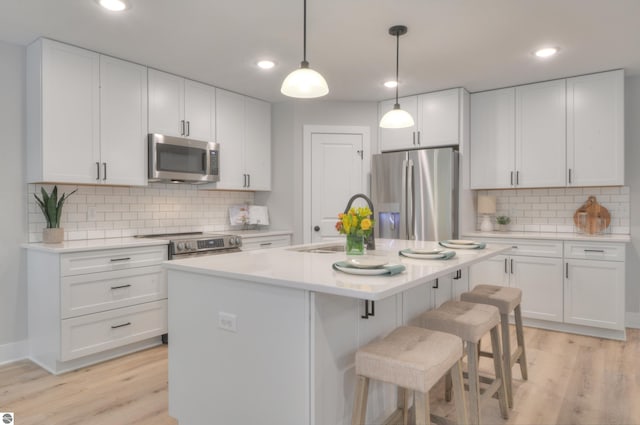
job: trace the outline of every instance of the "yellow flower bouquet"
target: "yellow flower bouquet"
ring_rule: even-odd
[[[347,236],[346,248],[347,254],[364,254],[364,238],[369,236],[373,233],[374,220],[370,218],[372,211],[367,207],[352,208],[346,213],[342,213],[338,214],[338,220],[335,227],[338,232]]]

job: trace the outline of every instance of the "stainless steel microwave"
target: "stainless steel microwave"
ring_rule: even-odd
[[[199,184],[219,181],[219,144],[214,142],[208,142],[156,134],[148,134],[148,152],[149,156],[148,173],[148,181],[160,181],[181,182]]]

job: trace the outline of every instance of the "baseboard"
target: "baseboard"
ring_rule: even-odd
[[[23,340],[21,341],[13,342],[8,344],[0,345],[0,365],[10,363],[27,358],[28,356],[28,340]]]
[[[625,315],[625,326],[629,328],[633,328],[640,329],[640,312],[626,312]]]

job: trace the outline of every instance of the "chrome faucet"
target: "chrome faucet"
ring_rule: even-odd
[[[367,196],[361,193],[359,193],[354,195],[350,198],[344,212],[346,215],[351,207],[353,202],[358,198],[362,198],[367,202],[368,206],[371,211],[371,214],[375,219],[373,203]],[[368,250],[375,250],[375,244],[374,229],[372,229],[370,236],[365,236],[365,240],[366,244]]]

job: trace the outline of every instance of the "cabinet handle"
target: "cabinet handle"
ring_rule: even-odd
[[[434,286],[431,287],[434,289],[439,289],[439,280],[437,279],[435,279],[435,283]]]
[[[100,163],[98,162],[96,162],[96,180],[100,180]]]
[[[120,289],[124,288],[131,287],[131,284],[124,284],[126,285],[113,286],[109,289],[113,290]]]
[[[504,260],[504,270],[505,274],[508,274],[508,261],[506,257]]]
[[[245,174],[243,174],[243,187],[247,187],[247,175]]]
[[[569,262],[565,263],[565,274],[566,278],[569,278],[569,267],[568,263]]]
[[[179,134],[184,135],[185,135],[185,120],[181,120],[181,133]]]
[[[247,174],[247,178],[248,184],[247,182],[247,187],[250,187],[251,185],[250,178],[250,174]]]
[[[186,136],[189,136],[190,134],[190,121],[186,121]]]
[[[111,329],[114,329],[123,327],[131,325],[131,322],[128,322],[123,324],[117,325],[115,325],[111,326]]]
[[[132,259],[129,257],[124,257],[120,258],[116,258],[110,259],[110,262],[114,262],[125,261]]]
[[[414,132],[416,131],[412,132],[412,141],[413,145],[416,145],[416,132]]]
[[[263,246],[268,246],[272,245],[272,242],[268,242],[264,243],[260,243],[261,248]]]
[[[367,319],[371,317],[375,316],[375,301],[364,300],[365,304],[365,314],[360,316],[363,319]]]
[[[105,162],[103,162],[103,172],[104,170],[103,177],[103,181],[106,181],[107,179],[107,163]]]
[[[514,184],[514,173],[512,170],[510,173],[510,185],[513,186]]]
[[[599,249],[584,249],[584,252],[601,253],[605,253],[605,250]]]
[[[569,167],[568,174],[568,181],[570,185],[572,182],[572,171]]]
[[[519,185],[519,171],[516,171],[516,185]]]
[[[512,258],[510,261],[510,270],[511,274],[514,274],[514,261]]]
[[[421,145],[421,133],[419,130],[417,133],[417,144],[420,145]]]

